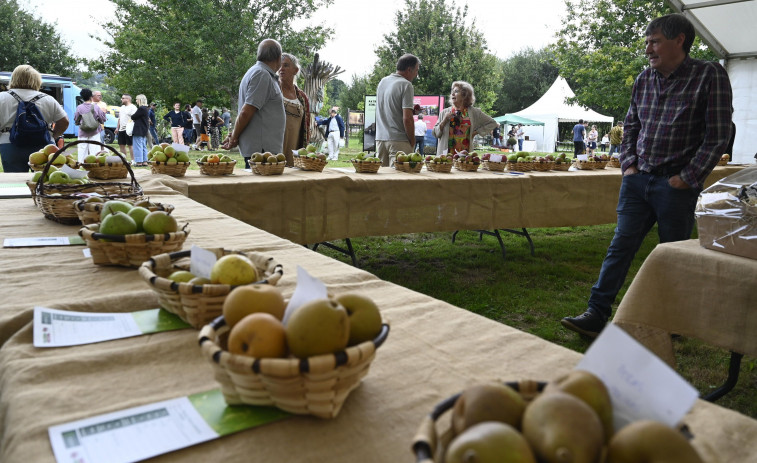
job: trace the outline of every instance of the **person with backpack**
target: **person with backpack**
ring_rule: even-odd
[[[28,158],[31,153],[38,151],[63,134],[69,125],[69,120],[63,107],[51,96],[39,91],[42,85],[42,75],[30,65],[19,65],[13,71],[8,86],[9,90],[0,94],[0,153],[4,172],[29,172]],[[50,129],[51,122],[55,122],[54,129]]]
[[[100,142],[100,133],[102,130],[102,125],[105,121],[107,116],[97,104],[92,102],[93,91],[88,88],[83,88],[80,93],[83,103],[79,104],[74,113],[74,123],[79,126],[78,140],[84,140]],[[89,155],[93,155],[101,151],[101,146],[88,143],[82,143],[78,145],[78,159],[79,163],[84,163],[84,159]]]

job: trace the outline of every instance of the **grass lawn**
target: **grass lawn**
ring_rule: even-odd
[[[540,337],[579,352],[585,352],[590,342],[562,328],[558,321],[564,316],[577,315],[585,309],[589,291],[596,279],[613,231],[614,225],[536,229],[529,230],[535,244],[536,255],[532,257],[525,238],[506,233],[502,236],[507,249],[507,262],[503,261],[496,239],[485,235],[480,242],[477,232],[461,230],[455,244],[451,244],[451,233],[426,233],[352,239],[352,243],[359,260],[360,267],[382,278]],[[679,372],[704,395],[719,386],[726,378],[729,352],[710,347],[696,340],[681,338],[675,341]],[[757,419],[757,360],[746,356],[742,362],[740,379],[735,389],[717,402],[723,406]],[[622,297],[641,264],[657,243],[657,229],[653,229],[643,244],[618,299]],[[338,161],[329,161],[329,167],[352,167],[348,160],[363,148],[361,140],[353,136],[349,148],[342,148]],[[318,251],[344,262],[349,262],[349,258],[325,247],[320,247]],[[243,166],[242,158],[237,151],[226,152]],[[206,152],[189,151],[193,162]],[[199,168],[193,163],[191,169]]]

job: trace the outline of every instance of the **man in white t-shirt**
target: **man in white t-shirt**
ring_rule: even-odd
[[[338,160],[338,157],[340,145],[340,140],[344,137],[345,127],[342,118],[338,114],[336,109],[332,108],[330,111],[330,117],[319,122],[319,125],[326,125],[326,135],[329,155],[327,160]]]
[[[402,151],[408,153],[413,151],[415,144],[415,134],[413,114],[414,104],[413,105],[414,91],[412,81],[418,76],[420,61],[417,57],[411,54],[405,54],[397,61],[396,72],[383,78],[377,86],[376,109],[376,144],[377,154],[384,166],[392,166],[397,152]]]
[[[132,100],[130,94],[123,94],[121,99],[122,105],[119,110],[119,116],[117,128],[117,135],[119,147],[119,151],[126,157],[128,146],[128,151],[132,162],[134,161],[133,144],[132,136],[127,134],[126,129],[127,125],[132,121],[131,116],[136,112],[138,108],[132,104]]]
[[[422,155],[424,154],[425,138],[427,127],[422,114],[419,114],[416,122],[415,123],[415,145],[416,151]]]
[[[202,132],[202,108],[204,103],[202,99],[198,99],[195,104],[195,105],[191,110],[192,121],[194,128],[195,133],[194,136],[196,142]]]

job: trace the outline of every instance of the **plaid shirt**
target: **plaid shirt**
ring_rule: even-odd
[[[641,171],[651,172],[655,171],[680,172],[681,179],[694,188],[703,188],[704,182],[725,151],[731,136],[732,124],[732,93],[729,78],[723,67],[718,63],[695,60],[687,56],[679,67],[667,78],[652,68],[647,68],[637,78],[634,84],[630,106],[624,123],[623,152],[620,158],[622,171],[634,165]]]

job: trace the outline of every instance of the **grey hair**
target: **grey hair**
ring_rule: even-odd
[[[271,39],[266,39],[261,41],[258,47],[257,52],[257,60],[263,62],[271,62],[280,60],[282,53],[282,48],[278,41]]]
[[[298,70],[296,74],[295,73],[295,77],[299,74],[300,70],[300,66],[299,61],[297,57],[289,53],[283,53],[282,52],[281,57],[283,61],[283,58],[288,58],[297,69]]]
[[[463,104],[465,107],[469,107],[473,105],[476,101],[475,97],[475,93],[473,88],[471,84],[465,81],[455,81],[451,86],[451,90],[454,90],[455,87],[458,87],[463,95]]]

